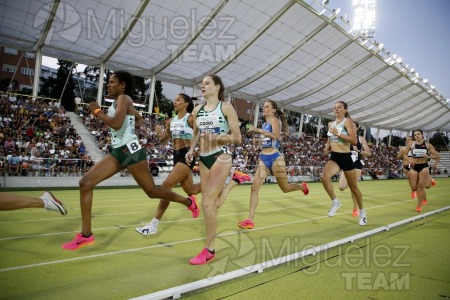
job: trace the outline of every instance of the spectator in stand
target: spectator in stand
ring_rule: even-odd
[[[11,154],[7,156],[7,164],[8,172],[9,176],[18,176],[20,173],[20,160],[19,155],[18,155],[16,150],[14,149]]]
[[[347,180],[350,190],[358,205],[360,218],[359,225],[366,225],[367,221],[366,214],[363,205],[362,194],[358,187],[358,176],[355,166],[351,157],[350,146],[357,144],[357,139],[356,128],[348,112],[348,107],[346,103],[342,101],[338,101],[334,107],[334,112],[336,120],[328,123],[328,144],[324,151],[326,155],[331,149],[331,156],[325,166],[322,177],[322,183],[332,202],[332,205],[328,213],[330,217],[334,216],[341,204],[337,198],[331,180],[331,178],[337,174],[342,170]]]
[[[16,146],[16,143],[14,141],[12,136],[9,136],[4,144],[5,149],[7,152],[8,154],[8,152],[12,153]]]

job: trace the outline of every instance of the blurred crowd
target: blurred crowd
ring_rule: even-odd
[[[69,118],[63,108],[59,107],[57,103],[25,97],[0,94],[0,176],[80,176],[92,167],[94,163],[88,153],[81,138],[73,127]],[[328,157],[322,153],[326,143],[326,139],[306,136],[299,137],[282,137],[282,143],[288,174],[292,176],[309,176],[318,181]],[[144,114],[145,124],[136,131],[141,143],[147,150],[147,157],[152,174],[157,175],[159,171],[171,171],[173,155],[170,141],[166,144],[159,144],[158,135],[162,134],[166,125],[167,119],[158,114]],[[368,175],[375,179],[383,176],[393,178],[402,177],[402,162],[396,159],[399,148],[369,145],[373,154],[370,158],[363,158],[364,166],[363,175]],[[241,128],[243,144],[235,146],[231,146],[227,149],[233,156],[233,164],[243,171],[251,174],[255,171],[261,149],[258,138],[246,131],[244,124]],[[106,154],[111,151],[111,140],[107,126],[89,112],[86,106],[80,105],[77,113],[96,141],[99,149]],[[127,176],[125,171],[120,175]],[[194,172],[198,172],[198,168],[194,168]]]
[[[64,109],[55,102],[48,102],[39,98],[34,100],[30,97],[7,94],[0,94],[0,176],[75,176],[80,175],[92,167],[94,163],[88,154],[83,142],[71,122]]]

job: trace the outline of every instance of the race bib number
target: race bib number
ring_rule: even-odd
[[[178,138],[184,134],[185,132],[185,123],[183,122],[173,122],[170,126],[170,128],[172,135],[173,138]]]
[[[136,140],[132,141],[127,144],[127,147],[130,152],[130,154],[132,154],[140,150],[141,148],[141,147],[140,143]]]
[[[200,128],[200,133],[211,133],[220,134],[220,129],[219,127],[215,127],[213,128]]]
[[[427,149],[414,149],[412,153],[413,155],[413,157],[425,157],[425,156],[427,153]]]
[[[219,116],[213,115],[209,115],[211,116],[201,116],[197,117],[197,125],[201,133],[211,133],[220,134],[220,130],[219,123],[220,123]]]
[[[351,157],[353,162],[355,162],[358,158],[358,153],[355,151],[351,151]]]

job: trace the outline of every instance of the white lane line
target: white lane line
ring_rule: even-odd
[[[14,267],[0,269],[0,272],[5,272],[23,269],[27,269],[31,268],[64,263],[75,261],[95,258],[114,255],[118,255],[126,253],[130,253],[154,248],[165,247],[168,245],[175,245],[188,243],[203,240],[206,238],[196,238],[192,239],[179,241],[143,247],[129,249],[117,251],[98,254],[74,258],[33,264]],[[326,215],[322,216],[284,223],[269,226],[253,229],[250,231],[256,231],[269,229],[279,227],[311,221],[326,218],[330,218]],[[412,200],[404,200],[402,201],[394,202],[389,204],[377,206],[365,209],[368,210],[390,206],[407,202]],[[234,234],[229,232],[224,235],[218,235],[218,237],[234,235],[235,234],[240,234],[243,230],[237,230]],[[339,215],[346,214],[349,212],[342,212],[335,215]]]

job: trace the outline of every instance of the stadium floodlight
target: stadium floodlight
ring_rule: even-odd
[[[428,79],[425,79],[424,78],[423,83],[427,84],[428,83]]]
[[[375,6],[375,0],[353,0],[354,13],[353,28],[355,31],[359,32],[370,38],[374,37],[375,29],[375,17],[376,13]]]

